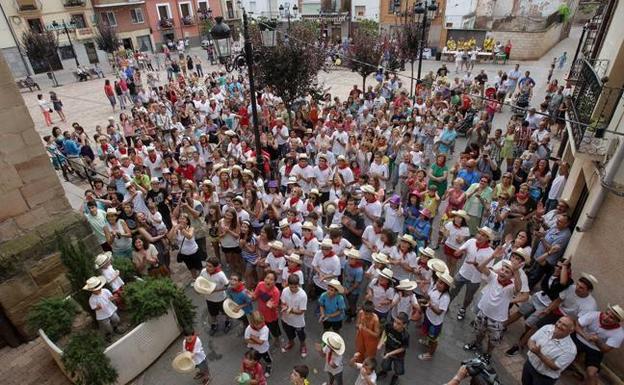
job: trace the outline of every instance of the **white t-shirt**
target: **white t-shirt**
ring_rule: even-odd
[[[365,228],[361,238],[372,244],[376,244],[380,239],[380,234],[376,234],[374,230],[373,225],[370,225]],[[367,261],[372,261],[372,250],[367,247],[363,242],[359,250],[361,258]]]
[[[489,318],[496,321],[503,322],[508,319],[509,305],[515,293],[515,289],[513,283],[503,286],[498,282],[498,274],[494,272],[491,272],[486,278],[486,285],[482,291],[482,296],[478,304],[478,308]]]
[[[585,313],[579,317],[578,324],[581,326],[585,333],[591,334],[595,334],[607,345],[615,349],[620,347],[624,341],[624,328],[620,327],[616,329],[605,329],[600,326],[600,311],[591,311]],[[583,343],[595,350],[600,350],[595,344],[584,339],[581,335],[577,334],[577,338]]]
[[[340,174],[342,177],[345,184],[348,185],[355,181],[353,172],[350,167],[347,167],[343,169],[339,168],[336,168],[336,172]]]
[[[586,297],[582,298],[576,295],[575,291],[576,289],[576,284],[573,284],[560,293],[559,297],[562,301],[559,308],[562,313],[573,318],[577,318],[584,313],[590,311],[594,311],[598,309],[597,303],[593,296],[590,294]]]
[[[278,145],[282,145],[287,143],[289,134],[289,130],[286,126],[282,126],[281,129],[276,126],[272,128],[272,131],[273,135],[276,139],[276,141]]]
[[[298,311],[307,310],[307,293],[300,287],[296,293],[292,292],[288,286],[282,290],[280,300],[288,309],[292,309]],[[281,317],[283,322],[293,327],[298,328],[305,327],[305,312],[301,314],[293,314],[288,312],[288,310],[281,313]]]
[[[408,266],[413,269],[418,266],[418,258],[415,253],[410,251],[404,255],[404,254],[399,251],[398,246],[392,248],[389,256],[391,261],[396,262],[402,261],[407,262]],[[399,265],[390,265],[391,269],[394,273],[393,277],[399,280],[406,279],[410,279],[412,275],[410,271],[409,273],[403,266]]]
[[[311,179],[315,176],[314,168],[308,164],[305,168],[300,168],[299,164],[295,164],[290,172],[290,176],[296,177],[300,178],[298,183],[302,189],[305,193],[309,193],[311,186]],[[305,180],[310,180],[309,182]]]
[[[396,233],[401,233],[403,229],[403,210],[400,208],[396,210],[391,207],[389,203],[387,203],[383,206],[384,216],[384,221],[383,228],[388,229]]]
[[[357,369],[358,369],[359,373],[354,385],[361,385],[376,384],[376,382],[377,376],[375,370],[371,371],[371,374],[368,375],[364,377],[363,372],[362,374],[361,369],[363,365],[362,363],[355,363]]]
[[[417,300],[415,294],[411,293],[410,295],[404,296],[399,292],[396,292],[394,296],[393,302],[396,301],[396,305],[392,308],[391,313],[392,317],[395,319],[397,318],[399,313],[403,312],[409,317],[411,316],[413,307],[417,304]]]
[[[246,340],[253,336],[262,341],[262,344],[248,343],[246,347],[251,348],[261,353],[266,353],[269,349],[269,329],[265,324],[260,330],[256,330],[250,325],[248,325],[245,330],[244,335],[244,339]]]
[[[204,297],[208,302],[220,302],[226,300],[226,294],[225,287],[230,283],[223,271],[220,271],[214,274],[209,274],[205,268],[200,272],[200,276],[201,276],[216,284],[214,292]],[[215,291],[219,289],[221,291]]]
[[[344,131],[340,132],[335,130],[331,137],[333,141],[332,152],[337,156],[341,155],[345,155],[346,145],[348,138],[348,134]]]
[[[324,346],[322,350],[325,355],[325,366],[324,370],[329,373],[334,374],[334,375],[343,372],[343,356],[333,352],[328,346]]]
[[[380,217],[382,213],[382,207],[381,203],[377,200],[369,204],[363,197],[358,206],[359,209],[363,210],[370,215],[374,217]],[[367,216],[363,214],[364,221],[367,226],[373,224],[373,220],[372,220]]]
[[[117,291],[120,287],[121,288],[124,284],[123,280],[118,276],[114,278],[118,273],[113,267],[110,263],[105,269],[101,269],[102,274],[106,279],[107,282],[110,286],[113,292]],[[152,246],[154,245],[149,245]]]
[[[111,298],[113,297],[112,293],[107,289],[103,288],[99,294],[94,293],[90,296],[89,301],[90,308],[96,311],[96,320],[104,320],[110,317],[115,313],[117,309],[116,305],[112,302]],[[100,309],[96,309],[98,304],[100,305]]]
[[[319,250],[319,243],[317,238],[313,236],[309,241],[306,241],[305,238],[302,238],[302,248],[307,252],[311,252],[313,255],[303,255],[303,262],[306,267],[312,267],[312,262],[316,254]]]
[[[279,257],[275,257],[273,253],[271,252],[267,255],[266,262],[270,270],[277,272],[277,283],[282,283],[282,275],[278,273],[280,273],[286,266],[286,260],[283,256]]]
[[[446,230],[448,235],[445,241],[445,245],[449,247],[454,250],[460,248],[463,242],[458,242],[457,239],[459,237],[463,237],[465,239],[470,236],[469,229],[467,226],[462,226],[464,227],[457,228],[451,220],[447,222],[444,226]]]
[[[282,270],[281,275],[282,281],[284,285],[284,287],[287,283],[288,277],[292,274],[297,275],[299,278],[299,283],[302,287],[304,284],[304,278],[303,271],[300,269],[292,273],[289,272],[288,266],[285,266]]]
[[[374,162],[370,165],[369,170],[369,175],[379,175],[382,177],[387,179],[389,174],[388,167],[388,166],[382,163],[378,163]],[[386,182],[385,180],[379,179],[380,187],[384,189],[386,188]]]
[[[450,296],[448,292],[444,293],[440,293],[433,284],[428,293],[430,300],[430,304],[437,306],[442,311],[440,314],[436,314],[431,310],[431,306],[428,306],[425,311],[427,319],[434,325],[440,325],[444,320],[445,315],[448,309],[450,302]]]
[[[204,351],[202,343],[199,337],[197,337],[194,344],[193,348],[194,349],[190,351],[192,354],[192,358],[195,365],[197,365],[204,361],[206,359],[206,355]],[[183,350],[186,350],[186,342],[184,339],[182,340]]]
[[[329,166],[325,170],[321,170],[317,165],[313,169],[313,176],[315,179],[316,185],[320,192],[328,192],[330,188],[328,183],[331,175],[331,170]]]
[[[372,291],[372,301],[374,305],[375,310],[381,313],[386,313],[390,310],[391,304],[392,299],[394,298],[395,292],[394,288],[390,287],[385,291],[382,286],[378,284],[378,277],[370,281],[369,287]],[[386,304],[382,304],[381,302],[386,300],[390,301]]]
[[[319,250],[314,257],[312,263],[312,267],[319,270],[324,276],[333,276],[337,278],[341,275],[341,264],[339,259],[336,255],[329,257],[324,257],[322,250]],[[327,285],[326,281],[321,281],[316,273],[313,278],[314,283],[319,287],[326,290],[327,289]]]
[[[476,245],[476,238],[471,238],[462,245],[459,250],[466,250],[465,258],[463,263],[459,270],[459,274],[463,277],[467,279],[472,283],[480,283],[482,279],[481,272],[473,265],[465,262],[471,261],[475,261],[480,264],[481,262],[490,257],[494,250],[490,247],[478,249]],[[492,265],[491,261],[488,267]]]

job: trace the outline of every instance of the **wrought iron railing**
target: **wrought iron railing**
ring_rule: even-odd
[[[572,65],[567,80],[574,82],[578,81],[579,76],[584,66],[585,62],[589,63],[599,77],[601,78],[605,76],[608,69],[609,63],[609,59],[596,59],[578,58]]]

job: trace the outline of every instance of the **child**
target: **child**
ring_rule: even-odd
[[[288,265],[284,267],[281,272],[282,282],[286,283],[290,275],[297,275],[299,278],[299,282],[303,287],[304,283],[304,276],[303,272],[301,268],[303,262],[300,256],[296,254],[291,254],[284,257]]]
[[[167,228],[162,219],[162,214],[158,210],[157,204],[152,200],[148,200],[148,208],[149,212],[148,219],[149,221],[156,230],[157,235],[164,235],[168,232]],[[165,239],[167,238],[162,238]]]
[[[347,322],[351,322],[356,314],[356,307],[359,296],[361,293],[361,289],[364,276],[363,265],[362,261],[360,259],[359,251],[355,249],[347,249],[344,254],[348,257],[348,262],[344,271],[344,281],[345,293],[347,301]]]
[[[322,322],[324,331],[332,330],[338,332],[342,327],[342,323],[345,317],[346,304],[343,296],[344,292],[344,288],[337,279],[332,279],[327,282],[327,291],[320,296],[318,302],[320,309],[320,314],[319,321]]]
[[[334,332],[326,332],[321,336],[322,344],[316,344],[316,348],[319,353],[324,356],[325,367],[324,369],[328,374],[329,381],[328,381],[327,385],[342,385],[343,360],[343,356],[345,349],[344,339],[338,334]]]
[[[264,317],[257,311],[253,311],[249,318],[249,324],[245,330],[244,335],[244,339],[248,346],[255,354],[248,351],[245,355],[246,359],[249,356],[254,359],[249,362],[255,366],[262,358],[266,363],[263,377],[269,377],[271,373],[272,363],[272,359],[269,350],[269,330],[264,321]],[[265,380],[262,384],[266,384]]]
[[[298,337],[300,344],[300,354],[303,359],[307,356],[307,348],[305,342],[306,337],[305,332],[305,312],[307,308],[307,296],[305,292],[300,286],[299,275],[291,274],[286,278],[287,286],[282,292],[280,302],[282,325],[288,340],[287,344],[282,347],[281,351],[285,353],[294,347],[294,338]]]
[[[405,279],[400,281],[398,285],[395,287],[396,291],[392,304],[391,316],[393,320],[396,320],[401,313],[409,314],[410,319],[414,321],[419,321],[421,317],[421,311],[415,295],[413,291],[417,286],[416,282]]]
[[[396,385],[400,376],[404,374],[404,370],[405,354],[406,350],[409,345],[409,334],[406,329],[408,321],[408,315],[400,312],[393,322],[389,322],[385,325],[381,340],[378,345],[378,351],[385,345],[385,352],[381,365],[382,370],[378,374],[378,378],[385,377],[390,370],[394,371],[389,385]]]
[[[291,385],[309,385],[307,378],[309,374],[309,369],[307,365],[295,365],[290,375],[290,381]]]
[[[95,311],[97,321],[99,325],[105,332],[105,338],[109,343],[112,339],[112,334],[113,332],[120,334],[121,332],[118,328],[120,321],[117,311],[117,306],[112,302],[113,294],[108,290],[103,288],[106,283],[106,279],[101,276],[99,277],[92,277],[87,280],[83,289],[91,292],[92,293],[89,299],[89,305],[91,309]]]
[[[423,198],[422,209],[427,209],[431,212],[431,217],[435,217],[437,215],[437,211],[441,200],[437,192],[437,185],[433,183],[428,183],[427,191],[423,194]]]
[[[265,374],[263,370],[262,366],[259,361],[262,355],[255,350],[250,349],[245,352],[242,364],[242,372],[248,374],[251,380],[246,384],[251,385],[266,385],[267,383]]]
[[[341,227],[335,226],[330,226],[329,231],[329,237],[331,240],[333,245],[332,248],[333,252],[338,256],[341,266],[342,270],[346,264],[346,260],[344,250],[354,247],[347,239],[343,238],[342,233]]]
[[[355,383],[355,385],[375,385],[377,377],[375,370],[376,370],[376,359],[372,357],[365,358],[362,364],[357,361],[361,358],[360,352],[356,352],[353,357],[350,361],[350,365],[354,367],[359,370],[359,373]]]
[[[195,365],[198,370],[198,374],[194,378],[200,379],[203,385],[207,385],[211,380],[210,373],[202,343],[200,339],[193,330],[184,329],[184,336],[183,347],[184,351],[192,352],[192,358]]]
[[[242,309],[246,315],[240,318],[243,325],[244,330],[249,324],[248,316],[250,315],[253,310],[253,306],[251,297],[249,292],[245,287],[245,283],[241,280],[239,274],[233,273],[230,277],[229,282],[229,286],[226,292],[227,297],[234,301],[238,305],[235,311]]]
[[[286,266],[285,252],[284,245],[281,241],[274,240],[268,243],[270,250],[266,258],[265,262],[267,266],[266,272],[271,271],[276,272],[276,286],[278,287],[278,291],[282,289],[282,275],[281,273]]]
[[[356,361],[361,362],[367,358],[374,358],[376,355],[378,345],[380,337],[380,322],[378,316],[376,315],[374,306],[372,301],[368,300],[364,302],[361,310],[359,311],[356,322],[356,350],[358,355]]]
[[[428,346],[428,351],[418,356],[419,360],[430,360],[436,351],[438,338],[441,333],[443,320],[448,308],[450,301],[449,288],[453,286],[453,279],[449,274],[445,273],[440,274],[436,273],[437,280],[425,296],[425,298],[429,301],[425,313],[422,329],[424,334],[426,334],[426,340],[422,341]]]
[[[121,298],[121,293],[123,290],[124,283],[120,276],[119,270],[114,269],[112,265],[112,252],[104,252],[106,253],[99,254],[96,258],[96,268],[99,269],[102,275],[106,279],[106,283],[110,286],[113,296],[113,301],[119,305]]]
[[[207,279],[215,284],[214,290],[209,294],[205,295],[211,324],[209,335],[213,337],[216,333],[218,326],[218,318],[219,314],[225,315],[223,308],[223,303],[226,298],[226,289],[229,282],[225,274],[221,269],[219,260],[215,257],[210,257],[207,261],[205,268],[200,272],[200,276]],[[224,333],[228,333],[232,326],[230,319],[226,317],[224,328]]]
[[[389,262],[389,258],[386,254],[380,253],[373,253],[372,256],[373,264],[369,267],[365,273],[365,279],[372,280],[377,278],[379,274],[384,268],[388,267]]]

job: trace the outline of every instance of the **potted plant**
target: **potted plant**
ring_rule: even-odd
[[[112,366],[110,358],[104,353],[105,349],[105,344],[103,339],[100,335],[93,331],[86,331],[73,335],[63,353],[62,358],[62,362],[69,376],[76,384],[83,385],[105,385],[114,384],[118,378],[117,370]]]
[[[71,332],[73,323],[75,318],[78,313],[78,305],[69,297],[65,298],[59,297],[51,297],[49,298],[44,298],[32,307],[28,315],[28,324],[32,329],[37,330],[41,329],[45,330],[49,338],[55,342]]]

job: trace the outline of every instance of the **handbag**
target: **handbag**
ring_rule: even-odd
[[[153,266],[149,268],[148,269],[148,275],[151,277],[170,277],[170,272],[166,265],[158,264],[160,265]]]
[[[176,260],[179,264],[180,263],[184,262],[184,258],[182,252],[181,254],[181,250],[185,241],[185,239],[187,238],[183,237],[183,240],[179,248],[177,248],[177,246],[172,246],[172,249],[176,250],[176,247],[177,249],[177,253]]]

